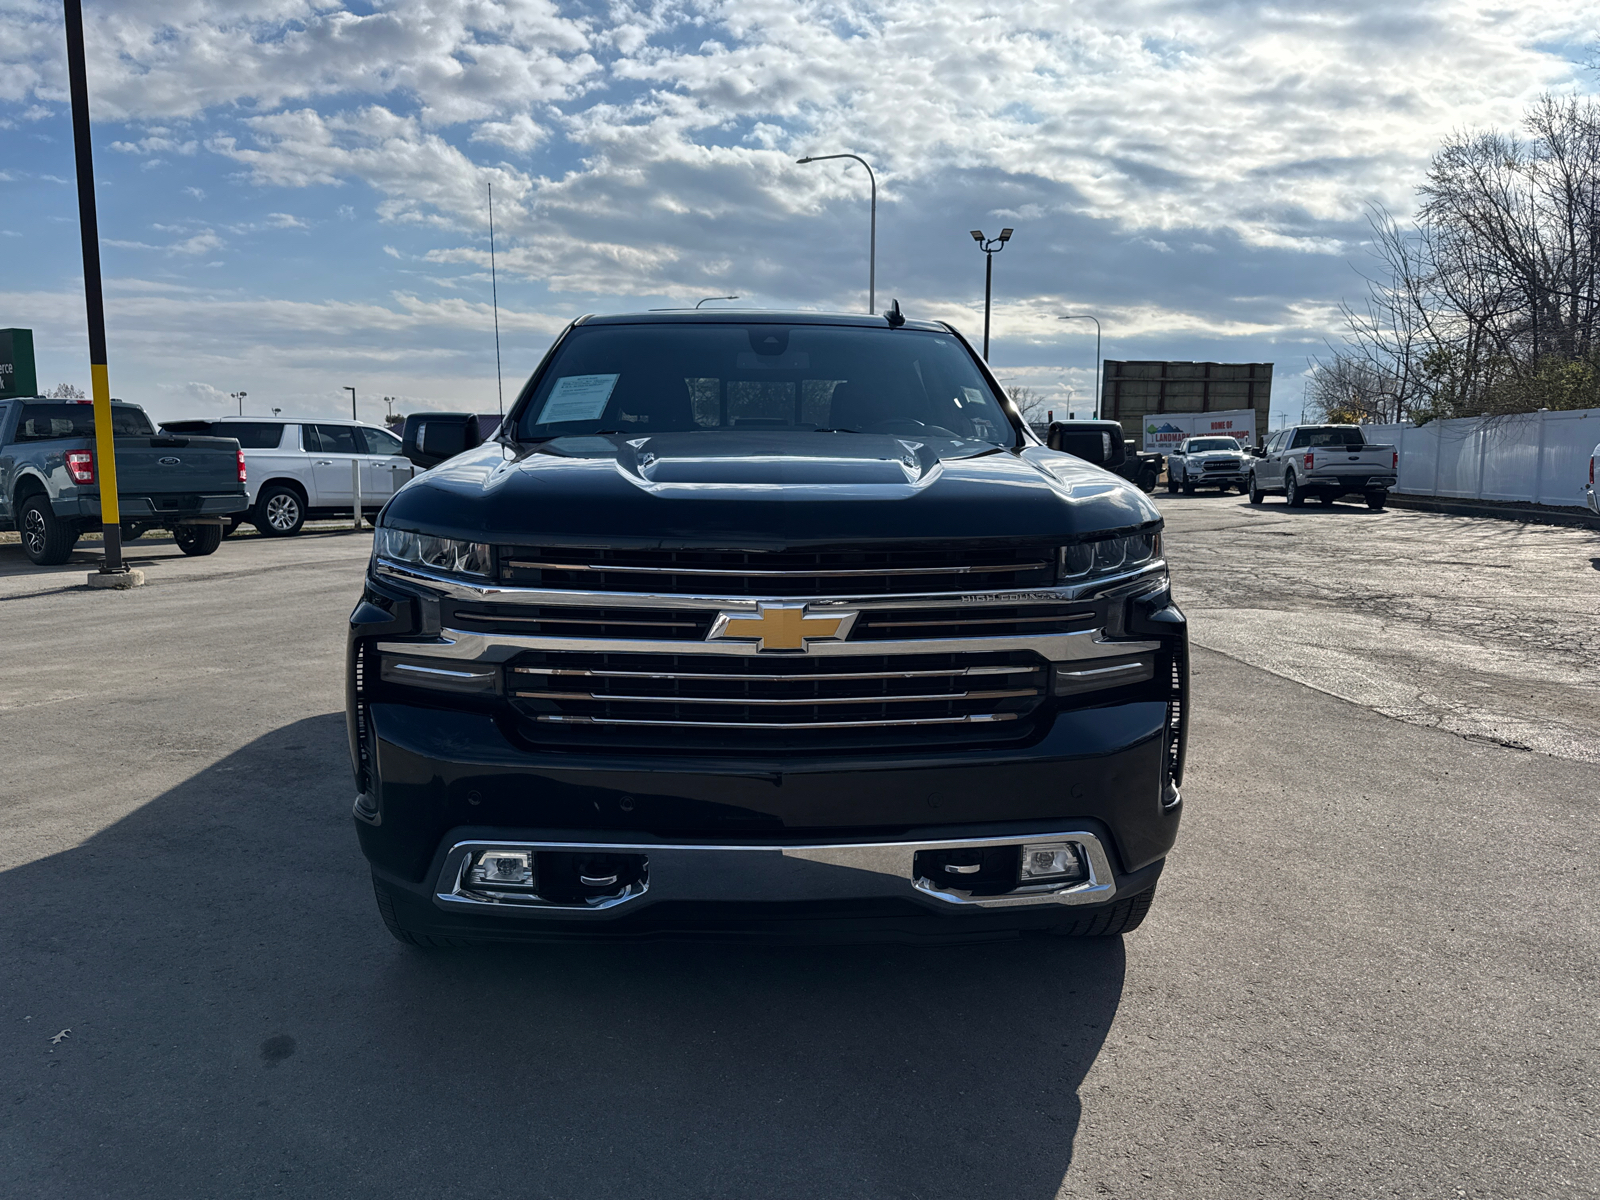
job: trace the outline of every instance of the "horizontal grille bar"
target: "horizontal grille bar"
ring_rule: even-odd
[[[900,720],[887,719],[883,720],[792,723],[713,721],[653,720],[555,715],[542,715],[537,718],[541,722],[573,724],[630,726],[661,726],[683,728],[702,728],[764,730],[862,729],[912,725],[941,725],[989,723],[1016,720],[1019,714],[1011,713],[969,714],[953,717],[919,718]]]
[[[515,691],[516,698],[573,701],[592,701],[653,704],[670,703],[679,706],[734,704],[751,707],[789,706],[849,705],[987,699],[1006,699],[1020,697],[1035,697],[1040,694],[1036,688],[956,692],[907,695],[896,694],[836,696],[814,696],[795,698],[771,698],[736,696],[628,695],[622,694],[554,691]]]
[[[1030,561],[1011,564],[833,570],[827,569],[787,570],[764,568],[726,569],[722,568],[629,566],[612,564],[577,564],[510,560],[505,565],[513,568],[568,571],[601,571],[605,572],[740,577],[787,578],[845,578],[879,576],[919,576],[945,574],[1006,573],[1043,569],[1051,565],[1046,561]]]
[[[516,673],[542,675],[616,678],[777,681],[822,678],[834,680],[900,679],[926,677],[955,677],[997,675],[1011,675],[1039,670],[1034,665],[963,667],[940,670],[883,671],[875,672],[831,672],[823,676],[795,672],[771,674],[746,673],[678,672],[660,672],[532,667],[521,666],[513,669]]]

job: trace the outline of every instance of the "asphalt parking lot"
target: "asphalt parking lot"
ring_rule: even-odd
[[[351,793],[342,722],[342,621],[356,594],[370,538],[348,532],[226,542],[213,558],[185,560],[167,540],[132,544],[150,585],[124,594],[82,588],[84,562],[42,571],[0,544],[4,682],[0,694],[0,1195],[48,1197],[996,1197],[1567,1197],[1600,1195],[1596,1092],[1600,757],[1600,539],[1588,532],[1347,506],[1300,510],[1204,495],[1161,497],[1178,592],[1194,620],[1196,705],[1183,830],[1146,927],[1122,940],[1013,942],[951,948],[662,946],[413,952],[391,941],[378,920],[348,815]]]

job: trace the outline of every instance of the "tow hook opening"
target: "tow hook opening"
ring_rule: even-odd
[[[1021,859],[1020,846],[958,848],[920,851],[915,854],[913,868],[914,875],[936,889],[980,896],[998,896],[1014,891],[1019,885]]]

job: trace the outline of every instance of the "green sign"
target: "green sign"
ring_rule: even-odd
[[[37,394],[37,384],[32,331],[28,329],[0,329],[0,400],[20,396],[33,396]]]

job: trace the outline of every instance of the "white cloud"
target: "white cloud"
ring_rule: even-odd
[[[308,223],[291,214],[278,212],[268,214],[268,225],[275,228],[289,228],[304,229],[309,228]]]

